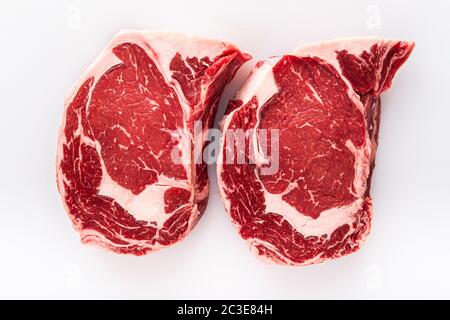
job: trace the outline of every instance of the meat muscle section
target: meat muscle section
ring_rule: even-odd
[[[369,192],[377,145],[380,116],[380,95],[389,88],[396,72],[407,59],[414,47],[413,43],[372,38],[362,38],[331,41],[297,48],[293,53],[258,63],[247,81],[229,106],[222,124],[224,133],[218,167],[218,181],[224,203],[234,225],[256,254],[267,261],[281,264],[300,265],[319,263],[351,253],[359,249],[369,233],[372,215],[372,202]],[[228,139],[229,132],[245,132],[245,146],[238,146],[239,139]],[[267,151],[263,152],[260,134],[266,130]],[[276,161],[277,170],[269,174],[262,171],[274,166]],[[239,152],[244,153],[245,161],[236,162]],[[278,141],[272,141],[274,129],[278,131]],[[278,149],[278,157],[273,153],[275,145]]]
[[[203,142],[192,140],[193,129],[197,122],[201,124],[201,130],[207,130],[212,124],[220,96],[225,86],[233,77],[238,68],[250,57],[232,45],[218,41],[179,34],[150,32],[125,31],[118,34],[84,74],[65,103],[65,112],[58,142],[57,161],[57,184],[67,212],[83,243],[94,244],[115,252],[139,255],[171,245],[184,238],[194,226],[206,208],[209,187],[206,166],[192,161],[194,144]]]

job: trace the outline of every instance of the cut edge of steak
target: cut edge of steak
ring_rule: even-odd
[[[236,143],[232,146],[223,138],[217,168],[217,177],[220,191],[226,210],[239,233],[258,257],[272,263],[295,265],[306,265],[324,262],[354,252],[360,248],[369,234],[372,216],[372,200],[370,196],[370,182],[375,163],[380,115],[380,94],[390,88],[395,73],[407,59],[414,47],[414,43],[371,37],[333,40],[299,47],[290,54],[258,62],[246,82],[229,105],[222,123],[224,138],[228,131],[239,129],[246,131],[246,164],[227,163],[226,155],[230,151],[237,158]],[[279,170],[273,175],[262,175],[262,169],[272,166],[270,157],[262,152],[263,148],[256,133],[258,129],[279,129]],[[248,164],[251,158],[250,149],[256,160],[256,164]]]
[[[204,212],[208,201],[209,183],[206,164],[194,164],[194,145],[203,141],[193,141],[193,130],[197,121],[201,121],[201,130],[206,131],[212,126],[218,103],[225,85],[231,81],[238,68],[251,57],[230,43],[180,33],[125,30],[118,33],[83,74],[66,99],[63,118],[58,140],[56,166],[58,190],[66,210],[83,243],[95,245],[117,253],[140,255],[169,246],[184,239]],[[174,163],[171,158],[173,149],[179,150],[180,163]]]

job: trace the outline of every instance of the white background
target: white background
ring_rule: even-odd
[[[269,1],[163,1],[59,1],[1,1],[0,8],[0,131],[1,135],[0,162],[0,298],[370,298],[450,298],[450,239],[450,154],[449,150],[450,80],[449,1]],[[255,57],[238,74],[223,96],[220,112],[258,59],[287,52],[301,44],[340,37],[375,35],[416,41],[417,46],[410,59],[397,75],[392,90],[384,95],[379,151],[373,183],[374,213],[373,229],[367,242],[358,253],[324,264],[307,267],[283,267],[265,264],[253,256],[232,226],[225,213],[216,187],[215,168],[209,168],[212,187],[207,212],[188,238],[178,245],[144,257],[120,256],[92,247],[81,245],[62,206],[55,184],[55,152],[58,128],[63,110],[63,98],[80,75],[117,31],[123,28],[152,29],[192,33],[231,41]]]

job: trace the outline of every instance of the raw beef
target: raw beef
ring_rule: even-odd
[[[373,38],[362,38],[331,41],[301,47],[290,54],[259,62],[247,81],[229,106],[222,124],[224,133],[218,166],[218,181],[223,201],[232,221],[253,252],[265,260],[281,264],[302,265],[324,262],[356,251],[362,245],[369,233],[372,215],[372,202],[369,192],[377,145],[380,114],[380,94],[390,88],[395,73],[406,60],[414,47],[414,43]],[[229,139],[239,130],[245,133],[245,145],[238,145],[239,139]],[[244,161],[236,162],[240,155],[245,157]],[[266,143],[261,143],[264,136]]]
[[[225,85],[232,79],[236,71],[249,57],[234,46],[223,42],[179,34],[152,32],[125,31],[118,34],[81,78],[65,102],[65,112],[59,138],[57,156],[57,185],[67,211],[75,229],[80,233],[82,242],[97,245],[114,252],[139,255],[171,245],[183,239],[194,226],[206,208],[209,188],[206,165],[192,161],[194,145],[203,141],[193,141],[192,134],[195,123],[202,121],[200,129],[205,131],[212,125],[218,102]]]

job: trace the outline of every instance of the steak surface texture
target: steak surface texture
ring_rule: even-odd
[[[369,234],[372,216],[372,200],[370,196],[370,181],[374,167],[380,120],[380,95],[391,87],[392,79],[399,68],[408,58],[414,47],[414,43],[376,38],[355,38],[324,42],[300,47],[289,54],[272,58],[258,63],[234,100],[230,102],[222,123],[223,129],[222,145],[217,170],[219,187],[224,204],[232,222],[255,254],[267,261],[280,264],[301,265],[319,263],[351,253],[359,249]],[[227,139],[227,133],[245,131],[246,147],[238,146],[239,139]],[[260,132],[266,132],[266,143],[262,145]],[[246,157],[244,162],[231,161],[240,157]],[[278,168],[269,174],[270,168]]]
[[[116,35],[95,61],[82,76],[65,102],[65,109],[57,149],[57,185],[66,210],[83,243],[93,244],[118,253],[140,255],[174,244],[187,236],[207,207],[209,187],[206,165],[193,161],[194,146],[201,149],[205,146],[202,141],[194,141],[193,134],[194,126],[199,123],[201,131],[206,131],[212,125],[219,100],[225,86],[233,77],[238,68],[251,57],[231,44],[219,41],[181,34],[144,31],[123,31]]]

